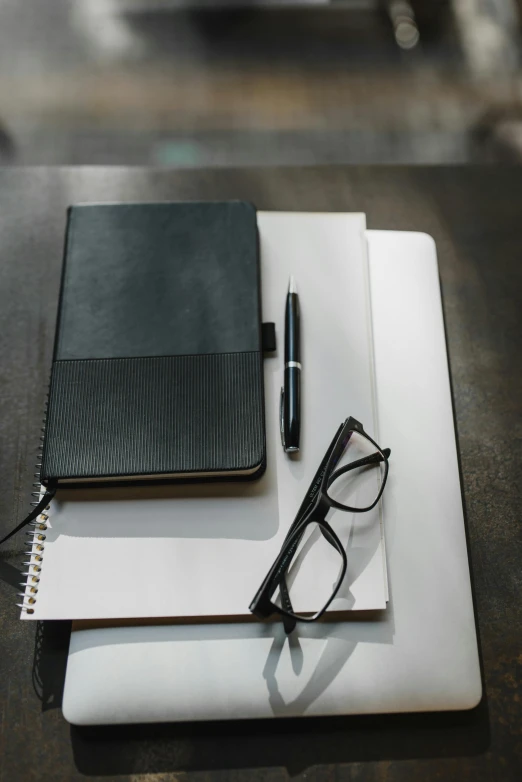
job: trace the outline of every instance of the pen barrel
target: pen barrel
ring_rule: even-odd
[[[287,296],[285,315],[285,363],[284,376],[283,415],[283,441],[285,452],[299,451],[300,443],[301,364],[300,343],[300,322],[299,299],[296,293],[290,292]]]
[[[300,414],[301,392],[300,386],[301,376],[301,369],[294,366],[284,368],[284,385],[285,391],[283,401],[284,446],[286,451],[295,451],[299,450],[300,444]]]
[[[297,294],[293,293],[288,293],[285,314],[285,365],[289,362],[300,362],[300,317],[299,302]]]

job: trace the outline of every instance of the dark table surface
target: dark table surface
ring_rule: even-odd
[[[86,775],[118,780],[150,779],[149,774],[159,774],[161,779],[278,781],[290,778],[318,782],[350,780],[519,780],[522,767],[522,614],[520,608],[522,541],[520,530],[522,290],[522,170],[518,168],[356,168],[257,169],[174,172],[116,168],[0,169],[0,476],[0,536],[26,514],[52,351],[66,211],[71,202],[246,198],[265,210],[365,211],[370,228],[426,231],[436,239],[443,294],[485,692],[482,703],[471,712],[418,715],[97,728],[71,728],[62,718],[60,706],[70,624],[21,622],[15,605],[23,536],[10,540],[0,554],[0,780],[77,780]],[[78,573],[78,580],[89,579],[89,573]]]

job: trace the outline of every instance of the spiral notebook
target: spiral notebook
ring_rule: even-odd
[[[58,315],[41,470],[43,485],[189,478],[210,479],[237,477],[254,480],[265,468],[265,441],[258,234],[255,209],[250,203],[238,201],[74,205],[69,208]]]
[[[185,621],[252,619],[247,607],[275,557],[316,470],[339,424],[350,415],[355,416],[372,436],[376,435],[371,325],[364,215],[260,213],[258,218],[261,246],[263,319],[275,322],[280,351],[264,361],[267,441],[267,471],[257,482],[132,488],[60,489],[44,521],[43,540],[35,540],[30,555],[22,614],[23,619],[123,619],[169,617]],[[387,601],[387,578],[381,512],[378,506],[358,524],[352,515],[336,512],[331,520],[348,551],[349,570],[341,592],[330,608],[335,611],[384,609]],[[295,276],[299,290],[302,318],[303,408],[302,452],[296,460],[283,453],[279,438],[278,405],[283,368],[284,302],[290,274]],[[314,578],[308,580],[294,602],[297,611],[313,610]]]

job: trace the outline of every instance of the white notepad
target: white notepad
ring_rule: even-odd
[[[250,617],[248,606],[273,561],[320,462],[340,423],[350,415],[362,422],[368,432],[376,438],[371,325],[364,215],[259,213],[264,321],[275,321],[279,349],[276,356],[265,358],[266,425],[268,466],[264,478],[250,483],[111,489],[60,492],[52,507],[34,613],[21,612],[24,619],[70,619]],[[348,553],[348,572],[331,611],[385,609],[388,589],[380,507],[362,517],[336,511],[331,520]],[[302,451],[296,460],[284,455],[279,438],[279,395],[283,372],[284,304],[290,273],[297,279],[301,307],[303,408]],[[301,590],[292,601],[297,611],[314,610],[314,578],[300,582]]]

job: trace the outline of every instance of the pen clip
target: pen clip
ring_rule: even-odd
[[[284,428],[284,387],[282,387],[280,397],[280,408],[279,412],[280,424],[280,428],[281,442],[283,449],[285,449]]]

